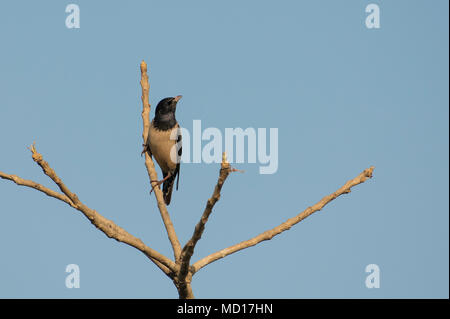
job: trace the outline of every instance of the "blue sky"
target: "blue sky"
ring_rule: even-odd
[[[0,170],[56,188],[31,158],[27,147],[35,140],[38,150],[83,202],[167,256],[173,256],[153,196],[149,196],[149,182],[141,154],[142,134],[139,63],[143,59],[149,64],[150,98],[153,107],[165,96],[184,95],[177,110],[178,122],[191,131],[193,120],[202,120],[202,127],[231,128],[278,128],[278,172],[270,175],[259,175],[259,164],[234,164],[246,173],[230,175],[194,255],[193,261],[267,230],[304,210],[373,164],[375,177],[276,238],[218,261],[197,272],[192,282],[195,296],[205,298],[448,298],[449,262],[448,17],[448,1],[373,1],[380,6],[381,29],[367,29],[365,7],[372,1],[307,1],[189,1],[137,1],[129,2],[91,1],[4,1],[0,6]],[[35,191],[0,180],[0,298],[176,298],[175,286],[144,255],[132,248],[107,238],[79,213],[64,204]],[[191,163],[182,165],[179,191],[173,194],[169,211],[182,244],[190,237],[217,180],[219,164]],[[65,6],[71,2],[80,6],[80,29],[65,28]],[[376,263],[381,269],[380,289],[367,289],[365,266]],[[80,268],[80,289],[65,288],[66,265],[77,264]]]

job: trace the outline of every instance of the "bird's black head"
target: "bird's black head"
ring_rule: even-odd
[[[176,107],[178,102],[182,96],[178,95],[179,96],[165,98],[160,101],[157,106],[155,112],[154,124],[156,128],[163,130],[167,130],[173,128],[177,122],[175,116]]]

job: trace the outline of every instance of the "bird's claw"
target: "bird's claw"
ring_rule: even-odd
[[[156,183],[155,185],[152,185],[152,189],[150,190],[150,194],[152,193],[155,187],[160,185],[166,181],[171,175],[170,172],[166,177],[161,180],[157,181],[159,180],[150,180],[151,184]]]
[[[143,148],[142,152],[141,153],[141,158],[143,154],[147,152],[148,148],[147,144],[142,144]]]
[[[160,185],[165,181],[163,180],[160,181],[156,180],[152,180],[150,181],[152,184],[152,189],[151,189],[149,194],[151,194],[155,188],[155,187]],[[154,186],[153,183],[156,183]]]

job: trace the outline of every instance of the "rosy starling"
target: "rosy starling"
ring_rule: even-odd
[[[175,116],[176,107],[178,102],[182,96],[164,98],[157,105],[155,112],[155,116],[150,125],[147,141],[143,152],[147,151],[149,155],[155,158],[162,171],[163,179],[159,181],[151,181],[154,187],[163,183],[163,195],[166,205],[170,204],[174,181],[177,177],[177,182],[176,189],[178,190],[179,177],[180,171],[180,160],[182,152],[181,141],[181,130]]]

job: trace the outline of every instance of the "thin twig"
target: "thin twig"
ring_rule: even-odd
[[[195,247],[197,243],[200,239],[202,235],[209,217],[215,204],[220,198],[220,194],[222,187],[230,172],[239,170],[232,169],[226,158],[226,154],[224,151],[222,158],[221,168],[218,180],[213,193],[212,197],[208,199],[206,206],[200,220],[195,227],[194,232],[190,240],[187,242],[182,251],[180,259],[181,261],[180,266],[180,270],[178,275],[178,279],[181,283],[185,279],[189,271],[189,267],[191,258],[194,252]]]
[[[42,185],[31,180],[29,180],[23,179],[16,175],[12,175],[4,173],[0,171],[0,178],[10,180],[20,186],[24,186],[32,188],[44,193],[44,194],[62,201],[74,208],[76,208],[76,207],[69,198],[65,195],[52,190]]]
[[[56,174],[55,172],[43,158],[41,154],[37,152],[35,146],[35,142],[28,148],[32,153],[32,157],[35,162],[40,166],[45,174],[46,175],[51,178],[54,182],[59,188],[72,202],[75,206],[75,208],[78,208],[78,205],[81,204],[76,194],[72,193],[66,186],[62,181]]]
[[[308,208],[296,216],[274,228],[264,232],[253,238],[234,245],[209,255],[194,263],[191,267],[191,271],[194,273],[209,264],[215,261],[238,251],[254,246],[263,241],[272,239],[275,236],[289,229],[293,226],[312,214],[317,211],[319,211],[330,202],[343,194],[349,193],[353,187],[364,182],[369,178],[371,178],[374,167],[372,166],[365,170],[355,178],[349,181],[335,192],[323,198],[316,204]]]

